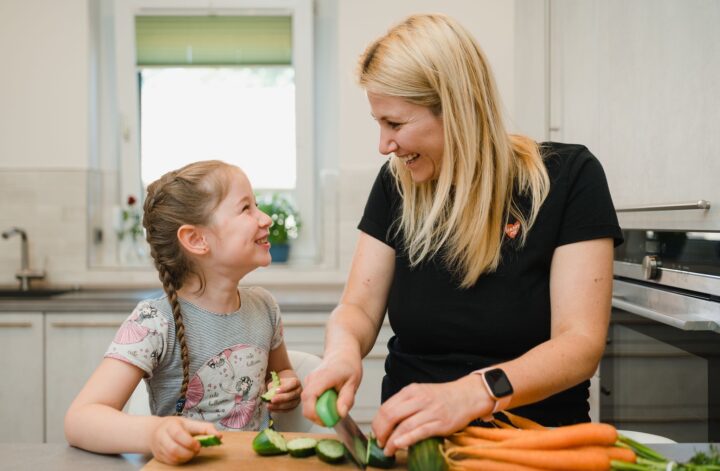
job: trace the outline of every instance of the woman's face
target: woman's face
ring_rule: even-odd
[[[444,135],[442,117],[434,114],[426,107],[410,103],[402,98],[376,94],[368,92],[368,97],[373,117],[380,125],[380,137],[379,150],[381,154],[386,155],[394,153],[396,157],[403,161],[415,183],[422,183],[438,178],[444,150]]]

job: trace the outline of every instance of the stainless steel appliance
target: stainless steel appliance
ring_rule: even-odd
[[[614,424],[619,428],[662,435],[680,442],[720,442],[720,232],[673,231],[632,229],[623,231],[626,243],[615,249],[613,303],[613,311],[606,352],[600,367],[600,420]]]

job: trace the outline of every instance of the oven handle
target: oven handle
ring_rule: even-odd
[[[635,212],[658,211],[685,210],[698,210],[700,209],[705,210],[710,209],[711,203],[706,200],[697,200],[697,201],[677,203],[661,204],[646,205],[625,207],[616,209],[616,212]]]
[[[612,296],[612,307],[619,309],[686,331],[712,331],[720,333],[720,324],[710,319],[699,316],[689,314],[681,318],[666,314]]]

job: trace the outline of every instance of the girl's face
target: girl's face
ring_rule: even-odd
[[[217,207],[206,232],[206,239],[210,247],[213,260],[213,268],[219,270],[227,270],[227,276],[235,276],[238,271],[241,276],[258,267],[267,265],[272,261],[269,251],[270,245],[267,239],[272,219],[256,207],[255,197],[249,181],[244,173],[238,169],[232,169],[230,175],[231,181],[228,193],[225,198]]]
[[[380,125],[380,135],[379,152],[384,155],[394,153],[396,157],[402,160],[409,171],[414,182],[421,183],[437,179],[439,175],[444,151],[444,134],[442,117],[434,114],[426,107],[410,103],[402,98],[376,94],[368,92],[368,97],[373,117]]]

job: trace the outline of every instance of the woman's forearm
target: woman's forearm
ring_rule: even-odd
[[[360,307],[352,304],[339,304],[331,315],[326,329],[325,348],[325,356],[340,354],[358,355],[363,359],[374,346],[383,318],[375,319]]]

